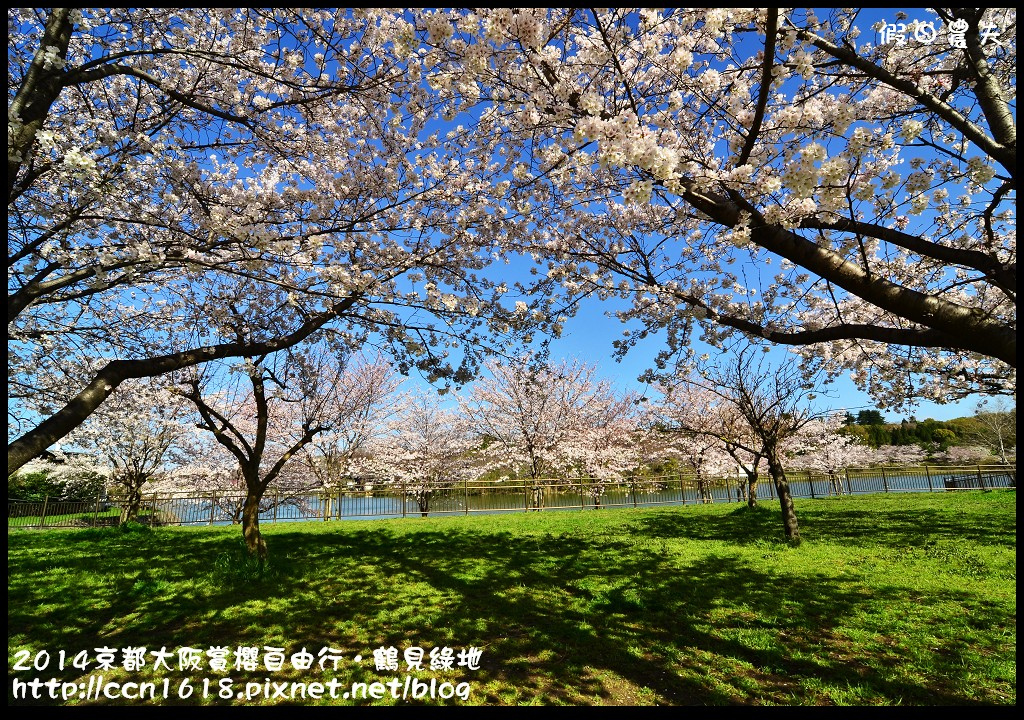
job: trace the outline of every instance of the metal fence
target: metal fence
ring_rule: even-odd
[[[269,491],[260,506],[260,522],[394,518],[462,514],[522,512],[745,502],[742,485],[746,477],[704,479],[684,474],[606,482],[590,479],[539,481],[514,481],[486,484],[467,482],[425,492],[396,485],[383,490],[318,492],[291,494]],[[851,468],[832,474],[799,471],[787,472],[791,493],[796,498],[816,498],[874,493],[985,490],[1016,487],[1016,465],[931,466]],[[137,520],[145,524],[191,526],[240,523],[244,492],[145,497]],[[86,502],[72,502],[46,499],[42,502],[9,501],[8,529],[91,527],[119,524],[122,508],[117,499],[108,497]],[[764,474],[758,484],[758,497],[765,500],[776,498],[774,483]]]

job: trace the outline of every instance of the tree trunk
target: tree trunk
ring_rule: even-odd
[[[834,491],[837,496],[841,496],[844,494],[841,480],[837,472],[831,472],[829,476],[833,491]]]
[[[708,480],[701,473],[697,473],[696,479],[699,495],[702,503],[705,504],[713,503],[713,496],[710,491]]]
[[[242,521],[243,537],[249,554],[259,561],[260,567],[265,564],[268,552],[266,543],[260,531],[259,524],[259,505],[264,491],[251,489],[247,493],[243,508]]]
[[[141,484],[131,481],[126,484],[127,494],[125,502],[120,515],[119,523],[123,524],[137,520],[141,503]]]
[[[756,471],[752,473],[748,473],[748,481],[747,486],[748,492],[747,501],[748,507],[752,508],[757,506],[757,493],[758,475]]]
[[[535,483],[532,492],[532,509],[539,511],[543,503],[543,488]]]
[[[428,518],[429,508],[429,495],[425,493],[420,493],[417,499],[419,508],[421,513],[421,517]]]
[[[773,452],[768,455],[769,472],[774,482],[780,503],[784,530],[786,539],[792,544],[796,545],[800,543],[799,529],[792,496],[783,466]]]

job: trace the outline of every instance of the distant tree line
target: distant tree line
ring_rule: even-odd
[[[927,451],[944,451],[953,446],[982,446],[1000,455],[1001,444],[1007,448],[1015,447],[1015,407],[1007,409],[1001,408],[988,412],[980,410],[972,416],[955,418],[947,421],[928,419],[919,421],[912,416],[899,422],[887,422],[879,410],[862,410],[855,415],[848,411],[842,433],[857,439],[860,443],[876,449],[886,445],[899,446],[917,445]]]

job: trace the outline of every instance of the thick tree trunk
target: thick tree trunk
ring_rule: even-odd
[[[127,485],[127,495],[119,519],[120,524],[136,521],[138,517],[142,496],[140,484],[132,482]]]
[[[250,489],[247,493],[242,512],[242,521],[243,537],[249,554],[258,560],[261,566],[266,562],[268,552],[266,543],[260,531],[259,524],[259,505],[264,491]]]
[[[430,500],[429,495],[424,493],[419,495],[417,499],[419,508],[421,513],[421,517],[428,518]]]
[[[769,472],[774,482],[780,503],[784,530],[786,539],[794,545],[800,543],[799,528],[793,500],[783,466],[773,452],[768,457]]]

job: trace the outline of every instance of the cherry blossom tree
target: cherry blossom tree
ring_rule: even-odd
[[[201,433],[199,440],[191,445],[188,462],[172,468],[146,485],[146,497],[161,500],[174,500],[197,503],[199,516],[216,521],[226,520],[237,525],[242,525],[247,494],[246,483],[237,458],[215,440],[212,433]],[[320,486],[304,466],[293,459],[285,464],[258,502],[258,514],[263,516],[271,512],[277,513],[286,508],[293,508],[304,517],[314,517],[326,509],[319,495]]]
[[[188,407],[163,383],[151,380],[126,382],[119,387],[102,407],[66,438],[65,446],[79,448],[108,466],[109,485],[123,496],[120,523],[137,520],[144,492],[150,483],[158,480],[176,467],[186,464],[192,457],[192,445],[198,440],[194,427],[187,422],[194,411]]]
[[[147,495],[156,498],[195,498],[204,511],[211,511],[214,517],[227,519],[233,524],[241,524],[244,507],[245,481],[240,470],[238,460],[213,438],[212,434],[199,432],[199,436],[191,446],[192,451],[188,461],[151,480],[146,487]],[[271,508],[265,497],[260,506],[260,513],[265,512]],[[197,430],[203,429],[196,424]]]
[[[579,298],[590,295],[629,302],[619,316],[634,328],[615,346],[621,354],[652,333],[666,338],[658,371],[686,354],[694,337],[719,345],[736,332],[791,346],[833,374],[848,371],[883,404],[918,398],[948,401],[976,392],[1011,394],[1015,387],[1015,9],[922,10],[910,33],[868,41],[860,11],[748,9],[490,8],[449,10],[13,9],[9,10],[9,474],[66,436],[122,383],[228,358],[258,357],[292,347],[329,327],[355,348],[377,341],[395,355],[397,369],[459,386],[472,376],[482,344],[557,332]],[[487,266],[524,253],[537,261],[532,298],[508,303],[509,283],[488,277]]]
[[[630,404],[627,411],[628,423],[621,424],[621,430],[609,435],[609,440],[615,444],[615,474],[608,479],[620,483],[624,483],[627,490],[635,499],[643,493],[664,491],[670,487],[670,483],[679,481],[677,459],[668,447],[674,439],[668,438],[656,414],[657,410],[646,398],[627,393]]]
[[[59,450],[45,458],[33,460],[8,477],[8,493],[10,499],[41,502],[47,499],[74,502],[90,502],[104,495],[109,475],[109,468],[96,462],[95,458],[85,455],[67,454]]]
[[[740,446],[738,436],[729,436],[729,442],[764,459],[781,505],[783,527],[787,541],[800,543],[798,522],[785,470],[787,446],[798,432],[819,415],[809,405],[815,397],[815,384],[803,377],[800,369],[790,365],[773,366],[757,346],[746,345],[719,359],[715,364],[705,361],[696,362],[687,377],[681,378],[679,383],[694,387],[697,392],[708,393],[718,402],[730,406],[745,423],[752,444]],[[694,434],[716,437],[715,427],[694,426],[681,428]]]
[[[614,466],[613,456],[622,452],[619,448],[630,439],[621,434],[621,422],[631,403],[617,395],[609,382],[597,378],[595,366],[579,361],[536,366],[525,360],[514,364],[487,363],[488,376],[475,382],[468,398],[460,400],[462,411],[479,434],[492,440],[490,451],[495,465],[510,468],[517,477],[522,470],[531,485],[531,507],[539,509],[543,502],[542,481],[563,478],[572,471],[597,472]]]
[[[966,465],[990,463],[999,459],[986,448],[977,446],[964,446],[953,446],[942,452],[935,455],[932,459],[938,462],[951,465]]]
[[[213,364],[194,369],[183,378],[179,393],[194,405],[199,416],[199,427],[212,433],[214,439],[234,457],[244,485],[245,496],[241,516],[243,537],[250,554],[263,563],[267,557],[267,547],[259,527],[261,502],[269,487],[289,467],[293,473],[300,464],[292,458],[317,435],[326,431],[339,416],[338,409],[332,403],[336,396],[320,392],[325,379],[336,373],[325,371],[326,355],[320,345],[302,352],[295,350],[274,355],[249,358],[229,369],[237,381],[230,384],[212,374]]]
[[[711,484],[714,479],[720,479],[729,475],[732,468],[732,458],[725,451],[718,438],[702,433],[691,432],[683,433],[677,431],[672,434],[671,457],[675,457],[695,482],[698,497],[702,503],[713,503],[714,499],[711,489]]]
[[[919,465],[925,462],[928,454],[919,445],[883,445],[874,450],[869,457],[870,464],[885,465]]]
[[[320,488],[325,491],[335,490],[354,477],[366,475],[372,468],[372,446],[375,440],[388,431],[388,426],[398,409],[401,379],[389,362],[381,356],[356,355],[343,364],[320,364],[322,376],[317,383],[317,392],[322,396],[328,396],[331,410],[330,427],[313,437],[303,449],[300,458],[311,477],[316,479]]]
[[[481,274],[487,263],[507,257],[502,242],[532,218],[495,207],[493,186],[501,181],[502,167],[490,161],[496,146],[480,147],[458,128],[442,130],[443,103],[424,85],[413,26],[394,13],[374,10],[146,9],[113,8],[90,10],[12,8],[9,12],[9,385],[9,473],[40,454],[76,427],[126,379],[155,376],[225,358],[258,357],[295,346],[327,326],[356,349],[373,340],[394,354],[399,371],[415,370],[438,382],[461,384],[471,376],[481,343],[545,327],[547,306],[542,297],[507,308],[502,302],[510,287]],[[38,418],[26,406],[46,400],[53,408]],[[486,118],[474,130],[489,133]]]
[[[608,485],[625,480],[635,486],[633,476],[642,468],[650,452],[639,409],[638,395],[634,392],[615,393],[608,383],[599,381],[577,421],[577,428],[557,450],[554,465],[560,478],[572,484],[574,478],[579,479],[579,490],[589,496],[594,507],[599,509]]]
[[[192,457],[188,463],[172,469],[147,485],[146,496],[158,499],[184,500],[198,503],[203,517],[211,517],[214,521],[225,520],[237,525],[243,524],[247,494],[246,483],[237,459],[210,435],[208,439],[192,446]],[[293,508],[303,517],[316,517],[329,511],[320,492],[320,486],[303,465],[293,459],[284,465],[258,502],[258,515],[263,516],[272,512],[276,514],[287,508]]]
[[[442,407],[438,394],[419,393],[405,397],[391,422],[387,432],[378,437],[370,449],[371,462],[375,476],[401,494],[404,502],[406,497],[413,497],[423,517],[429,515],[431,498],[440,492],[452,489],[475,474],[473,452],[479,444],[465,417],[458,412]]]
[[[669,454],[682,452],[684,456],[688,454],[698,459],[711,452],[711,448],[704,449],[709,442],[724,451],[742,473],[737,489],[737,499],[746,501],[751,508],[757,505],[757,492],[760,473],[764,468],[764,453],[758,437],[735,404],[715,391],[694,383],[684,382],[673,386],[661,386],[663,397],[654,409],[654,430],[663,437],[663,442]],[[721,466],[723,461],[716,459],[714,464]]]
[[[831,375],[846,370],[881,403],[898,404],[914,397],[946,402],[975,393],[1013,393],[1016,367],[1015,134],[1016,30],[1014,9],[916,9],[913,22],[895,10],[868,21],[857,7],[825,11],[761,8],[588,9],[584,8],[491,8],[422,14],[416,25],[424,29],[430,81],[444,96],[502,117],[504,158],[514,170],[507,201],[510,207],[530,206],[546,221],[526,240],[550,278],[559,279],[568,292],[631,301],[618,315],[635,328],[616,344],[620,353],[654,332],[668,341],[658,366],[668,363],[696,337],[717,345],[736,332],[792,347],[806,358],[822,359]],[[889,23],[907,27],[904,34],[885,33]]]
[[[869,463],[874,453],[871,448],[861,444],[854,438],[839,432],[845,422],[845,411],[809,421],[790,441],[791,467],[798,469],[804,469],[822,473],[828,477],[831,491],[838,495],[845,493],[842,483],[841,473],[847,468],[861,466]]]
[[[201,432],[193,446],[193,454],[189,461],[173,469],[161,477],[152,481],[148,488],[154,496],[203,495],[221,492],[244,493],[245,484],[238,467],[237,459],[228,452],[222,445],[218,444],[211,433]],[[235,523],[241,523],[240,511],[236,518],[232,518]]]

